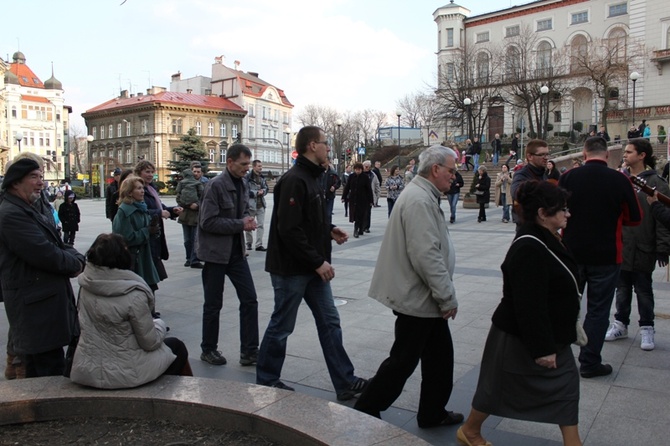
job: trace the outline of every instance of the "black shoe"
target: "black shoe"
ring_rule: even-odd
[[[246,246],[246,250],[248,251],[252,250],[252,246],[251,244],[247,244]]]
[[[260,251],[263,252],[268,250],[265,247],[261,246],[255,248],[256,251]]]
[[[337,393],[337,401],[346,401],[358,396],[362,393],[369,383],[368,380],[361,378],[357,378],[350,386],[347,390]]]
[[[258,353],[256,352],[251,354],[247,354],[241,353],[239,363],[243,366],[249,366],[253,365],[257,363],[257,359]]]
[[[477,222],[480,223],[482,221],[481,218],[478,217]]]
[[[370,229],[365,229],[364,233],[365,232],[366,233],[370,233]]]
[[[289,391],[295,391],[295,389],[285,384],[281,381],[277,381],[276,383],[269,387],[271,387]]]
[[[195,262],[190,265],[191,268],[199,269],[203,269],[203,264],[200,262]]]
[[[152,314],[152,318],[157,319],[159,319],[161,317],[161,313],[159,312],[153,311]]]
[[[443,419],[437,422],[427,423],[416,422],[420,428],[429,428],[442,426],[446,426],[458,424],[463,422],[464,418],[463,414],[451,411],[447,411],[446,415]]]
[[[591,378],[610,375],[613,370],[612,366],[608,364],[600,364],[591,370],[581,371],[580,374],[582,378]]]
[[[222,356],[221,352],[214,350],[215,351],[203,352],[200,358],[201,360],[213,365],[225,365],[227,362],[226,357]]]
[[[190,261],[186,261],[184,264],[184,267],[189,267],[191,266],[191,262]]]
[[[353,233],[354,238],[359,238],[359,234],[358,231],[354,231],[354,235]]]
[[[455,223],[455,219],[450,219],[450,223],[453,223],[451,224]]]

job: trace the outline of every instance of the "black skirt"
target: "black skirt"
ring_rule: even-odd
[[[569,345],[562,347],[557,353],[557,369],[550,369],[537,365],[519,338],[492,326],[485,345],[477,389],[472,404],[473,408],[482,412],[508,418],[562,425],[578,425],[579,385],[579,375],[574,356]]]

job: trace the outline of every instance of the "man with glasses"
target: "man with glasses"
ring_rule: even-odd
[[[225,276],[229,278],[235,288],[240,304],[240,365],[247,366],[255,364],[258,351],[258,310],[257,295],[245,254],[244,237],[242,233],[256,230],[255,219],[249,215],[248,184],[243,180],[250,167],[251,151],[246,145],[234,144],[227,151],[226,170],[207,183],[201,200],[196,241],[197,257],[205,263],[202,273],[202,280],[204,291],[203,321],[202,325],[201,360],[213,365],[223,365],[228,362],[218,349],[219,319],[223,296]]]
[[[380,412],[388,409],[401,393],[406,382],[421,360],[422,379],[417,422],[420,428],[426,428],[456,424],[463,421],[463,415],[445,409],[452,393],[454,352],[448,321],[455,318],[458,310],[453,279],[455,252],[440,203],[441,195],[449,191],[456,172],[456,154],[452,149],[441,146],[433,146],[421,153],[418,174],[400,195],[390,216],[378,257],[369,292],[369,296],[390,308],[396,316],[395,339],[388,358],[382,362],[376,374],[355,405],[355,409],[380,418]]]
[[[631,184],[624,174],[607,166],[608,153],[607,143],[603,138],[596,136],[587,139],[584,146],[583,155],[586,161],[583,166],[569,170],[559,178],[559,185],[571,193],[568,201],[571,217],[563,233],[563,243],[570,249],[579,267],[581,292],[586,286],[587,310],[583,327],[588,337],[588,344],[580,349],[579,359],[581,376],[587,378],[608,375],[612,372],[612,365],[602,363],[601,352],[609,322],[609,316],[622,261],[622,226],[636,226],[641,223],[642,217],[638,200]]]
[[[289,390],[295,390],[280,380],[282,367],[286,356],[287,340],[295,327],[298,310],[303,299],[311,311],[315,320],[318,336],[337,399],[342,401],[352,399],[364,389],[368,381],[354,375],[354,367],[344,348],[339,314],[335,306],[330,283],[335,276],[335,270],[331,264],[331,239],[341,244],[347,241],[349,235],[326,220],[324,191],[319,180],[324,171],[322,166],[327,163],[330,150],[325,132],[318,127],[306,126],[298,132],[295,144],[298,155],[294,167],[281,177],[274,189],[274,205],[271,219],[265,268],[270,274],[274,293],[275,307],[260,347],[257,365],[257,384]]]
[[[526,162],[525,166],[514,173],[510,190],[512,199],[512,203],[516,204],[516,193],[521,183],[530,180],[536,180],[541,181],[547,179],[546,169],[549,156],[549,149],[547,144],[544,140],[534,139],[528,142],[525,152],[526,156]],[[520,222],[516,213],[514,204],[512,207],[512,219],[517,225],[517,230]]]

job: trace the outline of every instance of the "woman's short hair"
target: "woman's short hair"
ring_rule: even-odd
[[[644,161],[645,165],[655,169],[656,164],[657,160],[654,154],[653,148],[649,140],[645,138],[636,138],[628,140],[628,144],[633,146],[638,154],[645,154]]]
[[[487,173],[487,169],[486,166],[482,165],[481,165],[478,167],[478,171],[483,171],[481,172]]]
[[[565,208],[569,195],[568,191],[548,181],[543,181],[532,180],[521,183],[517,191],[516,199],[521,211],[519,214],[524,222],[533,222],[538,215],[538,209],[543,208],[548,216],[552,216],[561,210]]]
[[[137,163],[133,171],[134,174],[138,176],[145,170],[150,168],[151,169],[155,171],[155,167],[153,163],[147,160],[142,160]]]
[[[134,189],[137,182],[141,183],[144,187],[144,180],[138,176],[134,175],[128,175],[121,184],[119,188],[119,203],[123,203],[130,204],[135,200],[131,197]]]
[[[390,172],[390,176],[394,176],[399,167],[400,166],[395,165],[391,167]]]
[[[124,239],[121,235],[113,233],[103,233],[97,237],[89,249],[86,254],[87,260],[91,263],[97,266],[119,269],[130,269],[132,261],[131,255]]]

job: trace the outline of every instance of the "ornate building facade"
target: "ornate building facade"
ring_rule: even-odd
[[[541,0],[471,17],[470,10],[453,1],[432,13],[438,29],[438,90],[449,99],[453,126],[465,127],[463,119],[487,141],[496,133],[510,134],[521,129],[548,137],[568,134],[575,128],[584,133],[602,124],[606,124],[610,135],[626,138],[627,129],[645,119],[651,127],[652,135],[657,135],[658,126],[670,124],[670,92],[667,79],[670,74],[670,13],[663,0]]]

